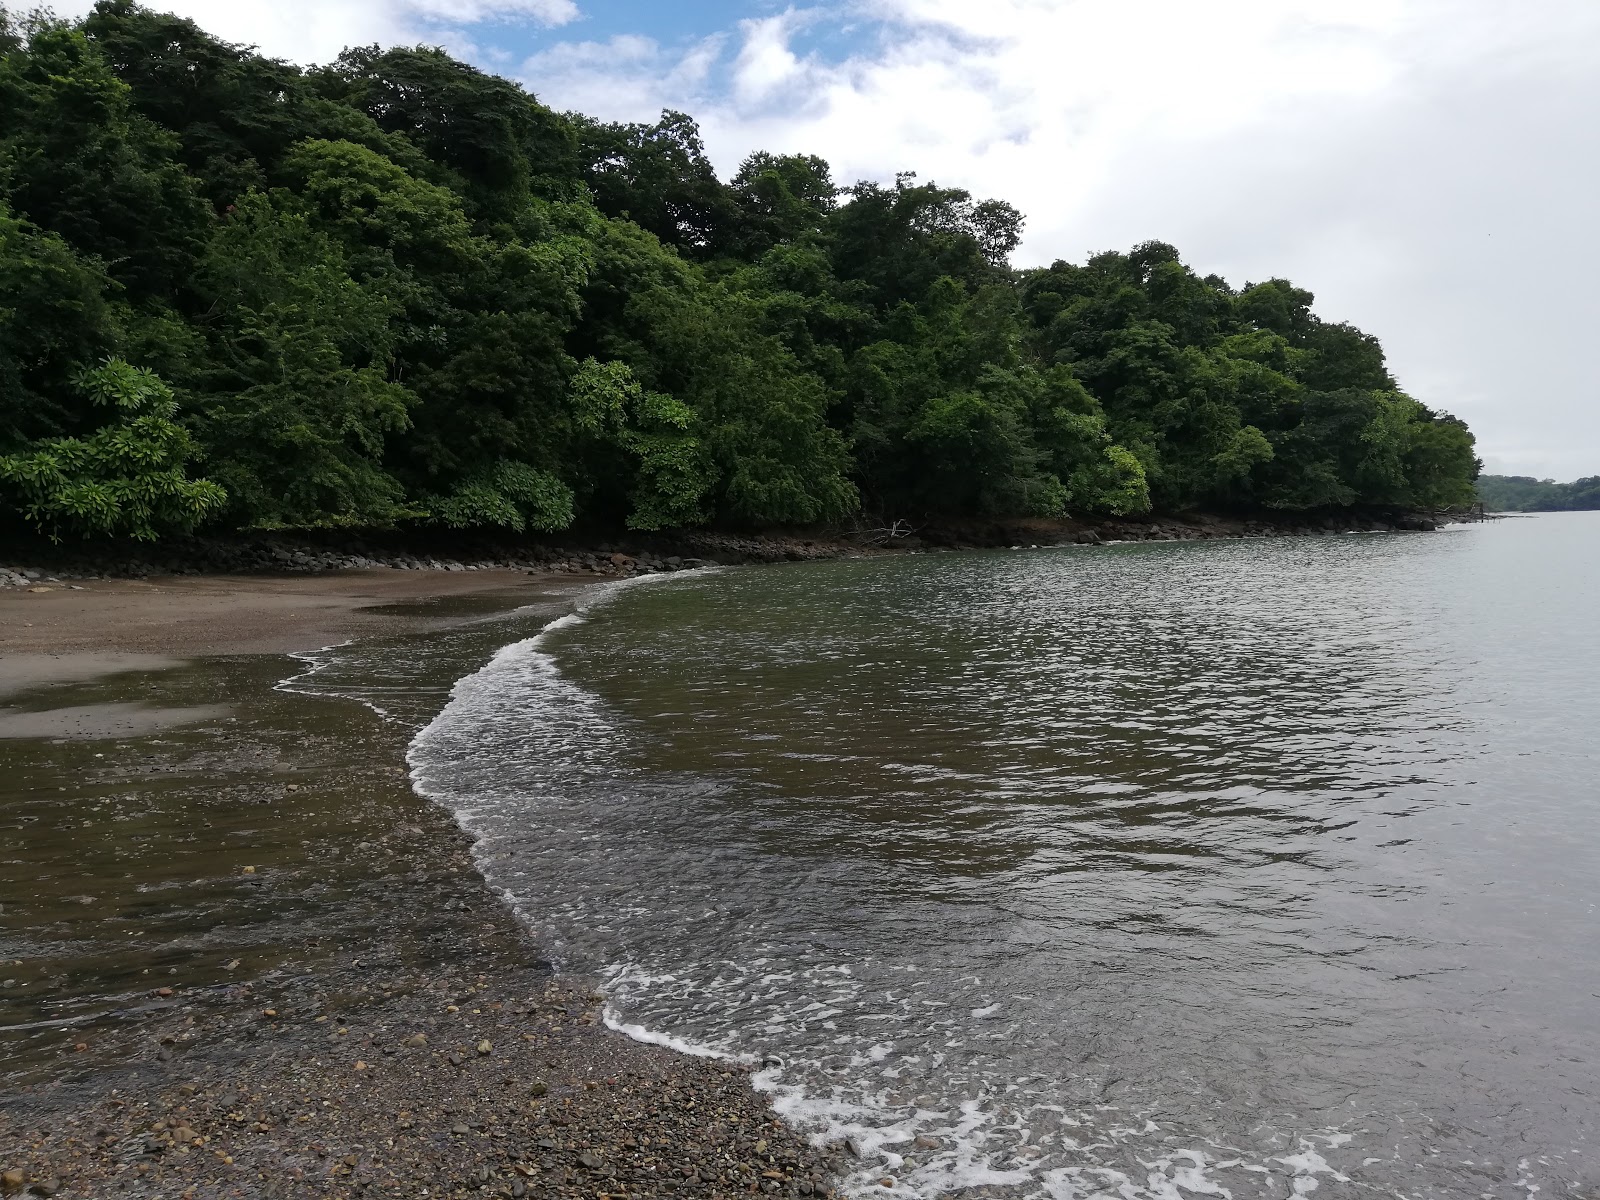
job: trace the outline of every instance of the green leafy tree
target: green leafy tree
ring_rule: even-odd
[[[348,275],[339,246],[317,230],[291,196],[247,194],[213,242],[202,265],[200,285],[212,302],[206,374],[188,382],[200,399],[200,428],[216,477],[228,488],[239,522],[260,528],[387,525],[415,511],[406,504],[402,487],[381,465],[387,439],[407,428],[414,396],[389,376],[390,323],[400,306],[379,289],[362,286]]]
[[[347,142],[312,140],[291,149],[282,164],[314,227],[337,241],[353,275],[400,306],[390,322],[392,371],[415,397],[409,430],[388,444],[387,463],[414,494],[447,494],[465,487],[476,496],[502,460],[559,475],[564,442],[570,435],[563,401],[573,364],[564,342],[578,320],[593,257],[590,241],[601,219],[588,204],[527,200],[516,235],[504,230],[497,238],[473,232],[460,197],[449,189],[424,181],[370,148]]]
[[[573,118],[584,177],[600,211],[610,218],[629,220],[690,257],[704,257],[723,249],[738,215],[734,198],[719,180],[707,158],[696,121],[684,113],[666,109],[655,125],[600,123],[580,116]]]
[[[1482,475],[1476,481],[1477,497],[1489,511],[1536,512],[1588,510],[1600,509],[1600,476],[1588,477],[1564,484],[1548,479],[1543,480],[1522,476]]]
[[[1567,493],[1564,499],[1565,508],[1570,511],[1600,509],[1600,476],[1591,476],[1577,480],[1566,486]]]
[[[178,407],[170,389],[153,373],[113,358],[102,366],[79,374],[76,384],[94,404],[115,409],[115,420],[82,438],[48,438],[17,454],[0,456],[0,481],[18,497],[18,507],[28,519],[57,539],[68,533],[80,536],[128,536],[149,541],[167,533],[189,531],[220,509],[227,498],[222,488],[209,480],[188,478],[184,466],[197,452],[188,432],[175,420]]]
[[[839,191],[826,160],[810,155],[777,155],[759,152],[747,158],[730,184],[732,202],[737,210],[729,248],[736,255],[751,261],[782,245],[820,238],[830,215],[836,210]]]
[[[347,50],[334,65],[313,74],[313,83],[324,96],[365,115],[386,132],[400,136],[445,170],[475,221],[514,222],[529,198],[570,199],[577,195],[580,180],[577,141],[571,124],[509,80],[489,75],[433,47],[381,49],[373,46]]]
[[[883,312],[903,302],[918,303],[940,279],[949,278],[974,289],[997,278],[1008,256],[1020,240],[1022,217],[1003,201],[973,202],[969,193],[932,184],[916,184],[914,173],[901,173],[892,189],[864,182],[849,190],[850,201],[840,207],[829,223],[835,272],[842,279],[860,282],[862,295]]]
[[[1476,502],[1475,483],[1482,465],[1475,452],[1475,439],[1464,422],[1450,416],[1434,414],[1419,404],[1411,412],[1402,453],[1410,501],[1419,506],[1438,509],[1456,509],[1469,507]]]
[[[464,479],[449,496],[422,498],[428,514],[437,523],[453,528],[500,527],[519,532],[530,530],[554,531],[568,527],[574,519],[573,492],[563,482],[524,463],[500,461],[481,474]]]
[[[728,283],[712,284],[698,265],[686,262],[651,235],[629,222],[605,221],[598,232],[593,269],[584,290],[586,317],[572,341],[575,356],[625,363],[644,389],[677,399],[693,412],[716,472],[711,505],[716,518],[750,524],[803,524],[837,519],[854,510],[858,495],[849,480],[849,452],[843,436],[827,422],[830,394],[821,380],[805,371],[782,340],[762,330],[763,307]]]
[[[27,31],[26,42],[0,59],[0,112],[7,114],[0,128],[0,185],[15,212],[66,240],[79,253],[98,257],[112,277],[138,297],[171,295],[190,274],[209,230],[210,218],[197,186],[177,160],[178,142],[135,111],[129,90],[82,31],[49,20],[36,20]]]
[[[18,218],[0,200],[0,451],[18,448],[31,439],[71,432],[93,418],[88,402],[72,381],[83,366],[107,355],[119,339],[112,305],[107,298],[112,286],[97,262],[79,255],[62,239]]]
[[[571,399],[576,429],[594,444],[589,456],[598,478],[627,495],[630,508],[625,521],[630,528],[650,530],[700,525],[711,517],[709,499],[716,476],[693,410],[672,396],[644,390],[624,363],[585,360],[572,380]]]
[[[312,99],[298,67],[258,55],[250,48],[229,44],[206,33],[191,20],[141,7],[130,0],[99,0],[83,23],[84,32],[116,75],[129,88],[132,105],[142,117],[175,136],[178,157],[215,207],[221,208],[251,188],[268,187],[270,166],[294,143],[322,132],[311,113]]]
[[[1150,507],[1149,485],[1141,461],[1129,450],[1112,442],[1100,404],[1069,370],[1058,366],[1041,373],[1033,402],[1032,424],[1035,443],[1044,456],[1043,466],[1065,485],[1064,505],[1071,510],[1088,513],[1102,512],[1122,516],[1146,512]]]

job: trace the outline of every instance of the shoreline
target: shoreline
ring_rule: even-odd
[[[937,521],[915,527],[900,520],[885,528],[782,530],[740,534],[706,529],[657,534],[634,533],[555,544],[477,536],[444,539],[422,533],[370,531],[364,534],[192,536],[154,544],[107,543],[61,546],[26,538],[0,539],[0,595],[7,591],[80,590],[84,583],[171,577],[313,578],[327,572],[492,573],[625,577],[704,566],[802,561],[887,553],[1161,541],[1333,535],[1352,532],[1430,532],[1454,521],[1493,519],[1476,512],[1350,512],[1331,514],[1260,513],[1248,515],[1197,512],[1120,517],[980,519]]]
[[[352,819],[333,832],[325,815],[288,810],[331,789],[296,746],[264,772],[226,725],[253,722],[250,698],[165,693],[161,680],[249,673],[244,692],[284,691],[285,660],[342,642],[433,638],[525,608],[544,625],[595,583],[698,564],[692,559],[620,562],[591,555],[554,575],[506,565],[472,570],[309,569],[298,574],[93,580],[80,587],[0,591],[0,745],[37,745],[44,760],[95,744],[128,753],[171,739],[212,740],[248,789],[283,788],[274,802],[279,840],[310,832],[300,845],[368,847],[363,864],[323,863],[316,888],[379,889],[383,898],[351,915],[330,904],[312,913],[310,942],[237,971],[243,952],[196,978],[141,980],[114,1011],[78,1016],[29,1036],[49,1047],[0,1115],[0,1171],[16,1171],[39,1194],[220,1195],[630,1195],[832,1194],[829,1180],[842,1174],[837,1148],[820,1150],[777,1120],[741,1065],[693,1057],[604,1028],[600,1000],[586,980],[558,977],[474,864],[471,838],[449,813],[412,792],[403,763],[408,740],[378,718],[330,739],[343,774],[330,792]],[[766,545],[755,561],[895,552],[814,542]],[[300,866],[234,862],[227,883],[256,887],[307,872]],[[1154,525],[1129,541],[1261,535],[1214,523],[1173,528]],[[358,703],[289,691],[286,702],[297,715]],[[388,794],[372,822],[374,775]],[[54,920],[67,904],[97,901],[84,895],[57,897]],[[502,628],[484,643],[493,650],[508,641]],[[187,882],[199,890],[218,886],[210,875]],[[102,889],[92,874],[74,884]]]
[[[542,627],[602,576],[554,578],[518,572],[363,572],[287,578],[211,577],[101,583],[81,592],[0,595],[0,652],[6,665],[0,738],[20,759],[6,808],[94,818],[93,793],[154,799],[162,818],[136,831],[146,848],[112,871],[85,872],[74,831],[42,846],[30,895],[7,895],[4,922],[7,1103],[0,1115],[0,1172],[6,1192],[71,1196],[632,1196],[831,1195],[832,1159],[776,1118],[743,1065],[681,1054],[608,1029],[589,981],[557,975],[473,864],[471,839],[448,812],[412,792],[402,756],[413,732],[347,701],[278,690],[292,670],[282,656],[353,638],[421,649],[466,636],[471,647],[505,644],[517,608]],[[85,730],[84,714],[119,706],[145,720]],[[75,1009],[58,987],[100,985]],[[213,844],[185,857],[198,825]],[[60,778],[61,800],[30,796]]]

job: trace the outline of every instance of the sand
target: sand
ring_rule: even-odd
[[[111,581],[0,591],[0,655],[5,681],[17,676],[37,681],[61,680],[121,669],[145,669],[154,660],[232,653],[270,653],[312,649],[351,637],[367,636],[429,619],[421,603],[471,596],[502,596],[513,602],[518,594],[545,591],[554,583],[569,584],[587,577],[534,575],[514,570],[443,572],[379,568],[292,576],[184,576],[135,581]]]

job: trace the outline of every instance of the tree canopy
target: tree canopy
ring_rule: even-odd
[[[237,529],[425,525],[555,531],[576,522],[637,528],[833,523],[863,510],[890,518],[1136,513],[1148,510],[1448,506],[1472,503],[1477,466],[1468,429],[1401,392],[1374,337],[1313,313],[1313,294],[1281,278],[1240,287],[1194,272],[1163,242],[1023,271],[1010,265],[1025,219],[1010,204],[901,174],[844,186],[818,156],[756,152],[725,182],[710,164],[694,119],[669,110],[654,124],[613,124],[551,110],[522,88],[430,48],[354,47],[326,66],[302,70],[126,0],[101,0],[81,22],[0,16],[0,503],[61,535],[119,530],[152,536],[209,521]],[[149,452],[142,467],[113,454],[136,440]]]
[[[1582,478],[1569,483],[1559,483],[1549,479],[1542,480],[1524,476],[1483,475],[1477,481],[1478,497],[1487,510],[1498,512],[1539,512],[1600,510],[1600,475]]]

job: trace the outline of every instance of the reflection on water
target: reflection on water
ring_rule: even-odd
[[[1593,873],[1600,851],[1592,733],[1600,724],[1593,597],[1600,592],[1600,518],[1580,513],[1416,536],[1362,536],[915,557],[708,574],[623,590],[461,683],[448,710],[412,747],[418,784],[483,834],[483,865],[566,964],[608,977],[618,1022],[731,1053],[774,1057],[765,1077],[794,1117],[855,1138],[865,1153],[860,1178],[928,1196],[975,1186],[1014,1195],[1300,1194],[1360,1187],[1409,1196],[1590,1194],[1600,1035]]]

